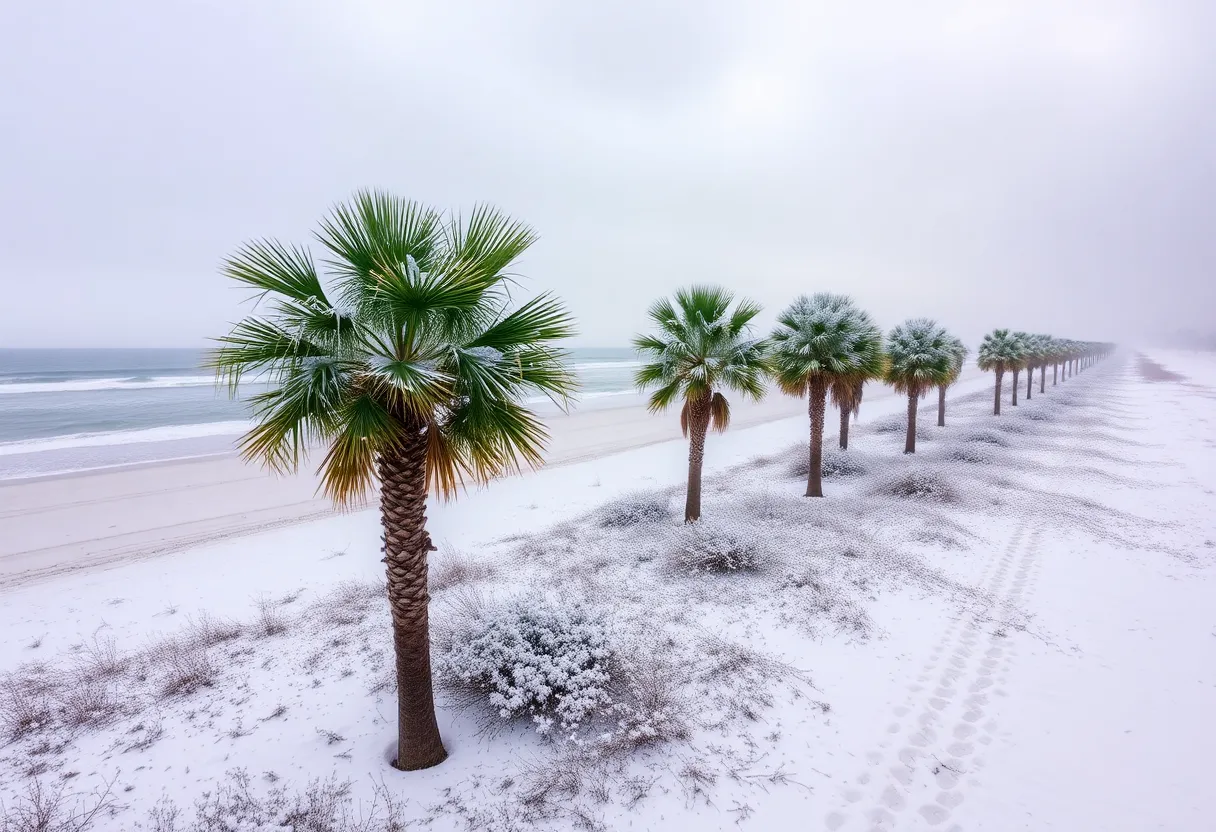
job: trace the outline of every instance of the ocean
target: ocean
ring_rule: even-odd
[[[247,404],[216,388],[214,376],[200,367],[204,351],[187,349],[0,349],[0,480],[38,476],[130,464],[230,453],[234,438],[248,427]],[[636,356],[630,349],[586,349],[572,349],[571,364],[582,384],[580,398],[583,402],[631,393]],[[265,388],[253,382],[242,386],[242,398]]]

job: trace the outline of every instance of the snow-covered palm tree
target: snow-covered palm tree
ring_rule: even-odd
[[[454,497],[464,482],[485,483],[522,465],[540,466],[547,437],[545,426],[525,402],[537,392],[564,404],[577,385],[557,344],[573,333],[572,320],[561,302],[545,294],[512,307],[509,270],[536,238],[531,228],[494,210],[480,206],[466,219],[444,217],[432,209],[380,192],[360,192],[350,203],[336,206],[314,235],[327,257],[322,271],[307,248],[268,240],[245,244],[224,265],[226,275],[257,292],[260,308],[224,336],[208,361],[235,394],[243,376],[266,379],[269,388],[252,397],[253,426],[239,443],[244,456],[281,472],[296,469],[315,442],[326,447],[320,466],[321,490],[340,505],[351,505],[378,491],[396,667],[398,733],[394,766],[408,771],[433,766],[446,759],[433,705],[428,608],[428,554],[433,548],[425,520],[428,491]]]
[[[675,292],[674,302],[661,298],[648,311],[657,333],[635,337],[634,345],[645,361],[636,373],[635,382],[641,389],[655,388],[648,401],[651,412],[661,412],[677,402],[682,402],[680,421],[684,435],[690,438],[685,522],[694,522],[700,518],[702,469],[707,430],[726,431],[730,418],[730,407],[723,391],[734,391],[759,401],[764,395],[768,368],[765,343],[749,337],[751,321],[762,309],[746,299],[734,304],[734,296],[727,289],[711,286],[695,286]]]
[[[1022,344],[1008,329],[997,329],[984,336],[977,354],[977,365],[982,370],[995,372],[994,415],[1000,416],[1003,379],[1005,373],[1020,364],[1024,355]]]
[[[827,396],[830,390],[841,411],[842,447],[847,447],[848,417],[860,405],[860,390],[866,381],[877,377],[883,370],[882,334],[868,314],[856,306],[850,297],[838,294],[818,293],[812,296],[801,296],[783,311],[770,338],[770,360],[774,377],[783,393],[800,398],[807,395],[810,424],[809,467],[806,497],[822,497],[822,444]]]
[[[1018,403],[1019,379],[1020,372],[1028,366],[1028,362],[1033,360],[1033,350],[1032,337],[1028,332],[1017,331],[1012,334],[1020,346],[1020,359],[1011,366],[1013,378],[1011,404],[1016,407]]]
[[[905,453],[915,453],[916,425],[918,401],[932,389],[946,382],[950,378],[956,358],[954,339],[935,321],[925,318],[908,319],[892,329],[886,340],[887,365],[885,373],[887,382],[898,392],[907,394],[908,400]]]
[[[938,426],[945,426],[946,400],[946,390],[957,381],[965,364],[969,350],[961,340],[955,337],[951,337],[951,348],[952,360],[950,376],[942,383],[938,385]]]

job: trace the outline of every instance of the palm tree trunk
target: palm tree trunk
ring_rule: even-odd
[[[1046,364],[1040,366],[1040,393],[1045,395],[1046,375]]]
[[[1012,406],[1017,406],[1018,402],[1019,377],[1020,369],[1014,369],[1013,373],[1012,398],[1011,402]]]
[[[822,497],[822,446],[825,418],[827,386],[823,379],[816,377],[811,380],[809,385],[808,406],[810,421],[809,464],[807,491],[805,497]],[[842,412],[847,412],[847,408],[842,408]]]
[[[1059,369],[1059,362],[1053,364],[1053,386],[1058,385]]]
[[[907,430],[904,454],[915,453],[916,429],[916,421],[919,396],[917,391],[910,391],[909,394],[907,418]]]
[[[848,446],[849,433],[851,413],[851,408],[841,403],[840,410],[840,418],[839,445],[842,450],[847,450]]]
[[[938,385],[938,417],[937,422],[938,426],[945,426],[946,391],[946,385]]]
[[[685,523],[697,522],[701,514],[702,470],[709,415],[708,402],[709,396],[689,402],[689,433],[690,437],[688,479],[686,500]]]
[[[404,446],[398,452],[382,454],[377,461],[381,487],[381,517],[384,535],[384,559],[387,571],[387,592],[390,605],[395,653],[398,702],[398,743],[395,767],[404,770],[424,769],[441,763],[447,756],[438,728],[435,714],[431,672],[428,609],[428,554],[433,548],[426,527],[425,435],[420,432],[409,435]]]
[[[1032,399],[1032,394],[1034,370],[1034,366],[1029,366],[1027,369],[1027,383],[1026,400],[1028,401]]]
[[[995,385],[994,415],[999,416],[1001,411],[1002,390],[1003,382],[1003,370],[998,369],[995,373],[996,378]]]

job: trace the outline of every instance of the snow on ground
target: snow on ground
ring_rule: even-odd
[[[987,383],[952,402],[948,428],[937,428],[926,406],[917,455],[905,458],[899,416],[874,418],[854,434],[848,454],[832,451],[824,501],[802,499],[805,422],[787,420],[712,439],[703,524],[691,530],[679,524],[684,446],[676,442],[543,472],[434,510],[433,622],[447,763],[426,772],[402,774],[389,769],[395,716],[386,610],[381,593],[374,512],[342,517],[8,591],[1,599],[6,744],[0,751],[0,794],[8,807],[24,806],[34,785],[89,807],[97,789],[111,789],[94,829],[188,829],[205,791],[204,817],[244,815],[242,830],[283,817],[298,791],[365,814],[390,815],[435,829],[1032,829],[1207,829],[1208,750],[1216,744],[1216,630],[1210,569],[1216,550],[1216,450],[1211,441],[1213,358],[1150,357],[1187,380],[1147,383],[1131,361],[1109,360],[993,418]],[[577,727],[539,733],[528,716],[505,722],[470,679],[490,654],[468,648],[516,625],[518,598],[579,643],[610,654],[573,686],[599,713]],[[175,827],[165,820],[168,800],[180,810]]]

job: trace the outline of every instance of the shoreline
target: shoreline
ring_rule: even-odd
[[[364,505],[340,511],[317,492],[318,479],[313,470],[315,456],[293,475],[277,476],[245,462],[234,453],[0,482],[0,589],[72,572],[113,566],[277,528],[375,509],[374,496]],[[649,414],[640,395],[626,400],[566,413],[552,412],[544,417],[551,433],[545,469],[559,468],[673,442],[673,457],[682,460],[664,475],[674,481],[684,474],[685,452],[676,414]],[[806,401],[772,394],[760,402],[737,402],[733,408],[731,432],[789,419],[791,441],[805,441]],[[901,399],[888,388],[877,386],[867,397],[862,421],[902,410]],[[988,380],[971,368],[953,389],[954,398],[988,385]],[[639,472],[639,486],[655,472]],[[835,435],[831,416],[824,437]],[[493,488],[501,491],[507,482],[499,482]],[[469,497],[484,489],[469,488]]]

